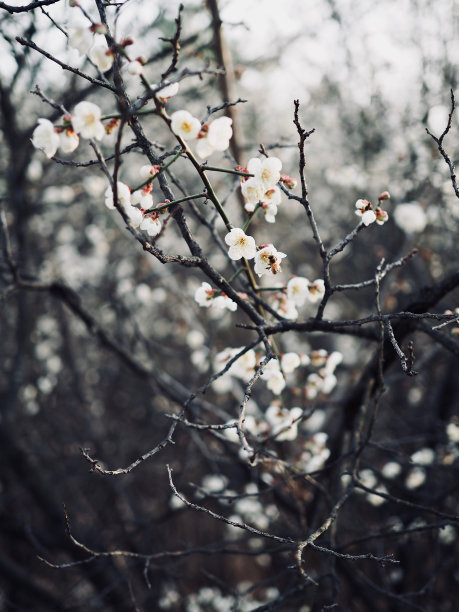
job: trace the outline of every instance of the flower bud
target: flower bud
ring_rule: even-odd
[[[90,28],[91,31],[95,34],[101,34],[103,35],[107,34],[107,28],[104,24],[100,23],[94,23]]]
[[[383,191],[378,197],[378,201],[388,200],[391,197],[389,192],[387,191]]]

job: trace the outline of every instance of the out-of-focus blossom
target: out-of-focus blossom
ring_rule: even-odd
[[[185,140],[191,140],[197,137],[201,128],[201,124],[199,120],[191,115],[192,114],[185,110],[180,110],[175,112],[171,116],[171,128],[174,133]]]
[[[278,359],[271,359],[263,368],[263,372],[261,378],[266,381],[267,387],[269,389],[276,395],[279,395],[285,387],[286,383],[283,375],[280,369],[280,365]]]
[[[124,209],[133,226],[136,227],[142,226],[141,225],[144,219],[143,215],[140,209],[139,209],[134,206],[126,206]]]
[[[128,185],[122,182],[118,181],[117,184],[117,196],[119,204],[125,209],[129,206],[131,206],[131,193]],[[113,191],[111,186],[108,186],[105,192],[105,204],[108,209],[115,209],[113,197]]]
[[[144,67],[142,62],[137,59],[132,61],[131,61],[127,64],[126,69],[129,74],[133,76],[139,76],[143,73]]]
[[[90,59],[98,67],[101,72],[105,72],[111,69],[114,60],[114,56],[107,46],[103,44],[96,44],[91,50],[89,54]]]
[[[225,309],[229,310],[233,312],[237,310],[237,304],[230,298],[226,294],[222,294],[215,297],[213,301],[213,307],[219,309]]]
[[[163,87],[156,94],[158,98],[165,102],[170,98],[177,94],[179,90],[179,83],[178,82],[174,83],[168,83],[170,84],[165,83]],[[152,88],[155,89],[158,85],[152,85]]]
[[[105,134],[105,130],[101,120],[101,109],[96,104],[86,101],[82,101],[75,106],[71,119],[74,130],[84,138],[90,139],[93,138],[100,141]]]
[[[151,179],[157,175],[161,168],[161,166],[157,165],[143,165],[139,170],[139,174],[143,180]]]
[[[251,259],[256,256],[256,244],[254,238],[248,235],[240,228],[233,228],[225,237],[226,244],[230,247],[228,252],[229,256],[233,260],[238,260],[242,258]]]
[[[82,55],[86,55],[89,51],[93,43],[94,37],[92,32],[88,26],[83,26],[80,25],[76,26],[70,26],[68,33],[68,41],[70,46],[78,51]]]
[[[290,441],[295,440],[298,434],[298,423],[304,411],[300,408],[296,407],[289,410],[287,409],[272,405],[266,411],[265,417],[270,426],[270,431],[271,435],[276,436],[276,441]]]
[[[383,210],[378,206],[375,210],[376,219],[376,223],[380,225],[382,225],[388,221],[389,217],[387,212]]]
[[[289,280],[287,284],[287,291],[288,299],[294,302],[298,306],[302,306],[305,302],[309,295],[309,280],[304,277],[300,277],[296,276]]]
[[[50,158],[54,156],[60,143],[60,139],[58,134],[55,130],[54,125],[48,120],[43,118],[39,118],[37,127],[34,130],[32,137],[32,143],[34,147],[43,151],[48,158]]]
[[[416,202],[399,204],[394,210],[393,214],[396,224],[404,231],[408,234],[422,232],[425,228],[427,224],[427,217],[422,207]]]
[[[281,363],[284,373],[292,373],[295,369],[301,365],[301,360],[298,354],[293,352],[289,352],[282,355],[281,359]]]
[[[212,303],[216,290],[212,288],[210,284],[204,281],[199,288],[195,291],[194,298],[197,303],[202,307],[210,307]]]
[[[446,428],[446,433],[449,439],[452,443],[459,443],[459,423],[455,422],[449,422]]]
[[[154,215],[145,215],[140,225],[140,229],[147,232],[149,236],[155,237],[159,234],[162,228],[162,224],[158,217]]]
[[[278,251],[276,249],[272,244],[270,244],[256,252],[255,259],[255,271],[259,276],[266,275],[270,276],[275,275],[281,271],[281,260],[287,256],[286,254]]]
[[[262,182],[256,177],[251,177],[241,182],[241,188],[242,194],[246,202],[245,207],[246,212],[252,212],[255,208],[256,204],[261,201],[266,191]]]
[[[315,303],[321,301],[325,293],[325,287],[323,279],[316,279],[316,280],[308,284],[308,298],[310,302]]]

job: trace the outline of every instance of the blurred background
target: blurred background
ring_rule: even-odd
[[[308,411],[296,441],[273,442],[270,448],[280,460],[250,468],[228,436],[178,426],[172,444],[125,476],[94,474],[79,450],[86,447],[105,469],[125,468],[168,436],[170,417],[215,370],[217,356],[225,347],[244,347],[254,339],[234,324],[248,321],[242,314],[201,309],[192,297],[205,278],[199,271],[158,263],[126,232],[122,219],[103,206],[107,180],[94,162],[94,152],[87,143],[51,162],[29,140],[40,116],[58,122],[60,114],[32,92],[37,84],[47,97],[70,111],[81,99],[96,102],[107,115],[117,109],[112,93],[65,70],[15,39],[18,35],[95,78],[108,78],[68,45],[65,31],[86,19],[64,1],[28,12],[9,14],[0,5],[0,193],[3,222],[0,268],[0,609],[28,611],[69,610],[297,610],[454,611],[458,594],[457,543],[458,420],[457,342],[449,326],[434,335],[421,326],[398,330],[404,342],[414,339],[417,377],[407,378],[394,356],[387,360],[384,393],[370,441],[361,456],[361,480],[367,487],[391,494],[388,499],[360,490],[346,503],[333,530],[317,543],[348,554],[394,555],[401,563],[384,567],[369,560],[347,561],[315,551],[304,553],[310,582],[298,576],[292,546],[254,536],[186,508],[171,492],[165,464],[171,464],[178,489],[220,514],[287,538],[302,539],[319,526],[338,497],[357,424],[353,418],[364,401],[356,397],[375,342],[355,335],[285,333],[278,341],[282,352],[340,351],[345,358],[336,370],[337,388],[312,399],[304,395],[304,383],[313,366],[304,366],[282,396],[283,405]],[[438,137],[445,130],[458,77],[459,3],[453,0],[379,0],[200,1],[184,1],[179,70],[226,66],[226,77],[186,78],[167,106],[168,113],[184,108],[203,121],[222,101],[246,100],[227,110],[234,119],[232,149],[211,159],[214,165],[245,166],[261,146],[283,161],[283,172],[298,179],[298,137],[293,121],[293,99],[299,99],[302,127],[315,130],[306,143],[306,172],[310,201],[326,247],[331,248],[356,226],[354,202],[361,197],[375,202],[382,191],[389,190],[388,224],[366,231],[332,263],[332,283],[354,283],[373,278],[380,259],[395,261],[417,247],[418,255],[389,275],[380,290],[383,312],[398,311],[438,293],[427,307],[438,313],[459,307],[457,284],[459,207],[446,165],[425,127]],[[171,62],[170,45],[163,40],[174,35],[179,2],[126,1],[104,3],[115,40],[132,36],[131,57],[146,57],[145,73],[154,84]],[[294,274],[313,279],[322,277],[321,261],[302,207],[284,197],[273,227],[260,220],[250,228],[258,243],[271,242],[288,254],[281,283]],[[229,373],[194,403],[191,414],[205,423],[223,423],[237,417],[245,385]],[[229,279],[232,270],[218,240],[223,230],[208,204],[183,205],[192,230],[212,265]],[[325,319],[353,319],[375,311],[373,286],[359,291],[336,293],[326,307]],[[235,226],[243,223],[238,177],[215,173],[212,182]],[[176,198],[202,189],[189,163],[179,158],[167,175]],[[169,155],[175,144],[155,115],[141,121],[157,155]],[[130,185],[139,182],[138,169],[148,161],[135,146],[123,159],[119,178]],[[189,254],[171,219],[157,244],[168,253]],[[263,385],[256,386],[252,400],[254,413],[262,413],[275,399]],[[457,158],[458,114],[444,143],[453,163]],[[138,78],[125,77],[131,100],[144,92]],[[129,550],[143,557],[98,557],[98,551]],[[106,157],[113,153],[116,132],[100,144]],[[66,533],[65,503],[73,536],[91,550],[82,550]],[[81,5],[97,20],[96,3],[81,0]],[[299,311],[301,321],[315,314],[312,303]],[[121,146],[132,145],[132,135],[126,130]],[[39,558],[72,567],[52,568]],[[155,204],[165,200],[158,189]]]

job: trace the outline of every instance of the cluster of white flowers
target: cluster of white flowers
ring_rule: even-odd
[[[336,351],[329,354],[324,348],[311,352],[310,357],[310,366],[315,367],[319,370],[308,375],[305,388],[307,399],[315,399],[319,393],[327,395],[331,393],[337,384],[337,379],[334,373],[335,369],[343,361],[343,356],[340,352]]]
[[[277,208],[281,202],[281,193],[277,184],[281,178],[280,171],[282,167],[282,161],[274,156],[263,160],[256,158],[250,159],[244,171],[255,176],[241,179],[241,189],[245,202],[245,210],[248,212],[253,212],[258,204],[261,204],[264,212],[266,221],[270,223],[274,223],[277,212]]]
[[[201,122],[189,112],[185,110],[181,110],[174,112],[171,116],[171,130],[178,136],[187,141],[198,139],[196,151],[201,160],[211,155],[215,151],[225,151],[229,146],[229,142],[233,134],[232,127],[232,120],[227,117],[223,117],[216,119],[209,124],[201,126]]]
[[[40,118],[32,136],[32,143],[34,147],[43,151],[48,158],[53,157],[59,147],[66,153],[73,152],[79,145],[79,135],[86,139],[95,139],[101,141],[105,133],[105,129],[101,121],[102,111],[96,104],[86,101],[82,101],[76,105],[72,114],[62,116],[63,126],[55,127],[48,119]]]
[[[129,186],[119,180],[117,183],[117,196],[118,202],[130,220],[133,226],[138,227],[142,230],[147,232],[152,237],[157,236],[160,232],[162,227],[161,222],[154,214],[149,214],[133,205],[131,192]],[[108,186],[105,192],[105,204],[107,208],[111,210],[115,209],[112,186]]]
[[[367,226],[375,222],[380,225],[382,225],[389,220],[388,213],[382,209],[380,205],[382,201],[390,198],[390,194],[387,192],[383,192],[378,199],[378,205],[374,210],[372,203],[365,199],[360,199],[355,202],[355,214],[361,217],[362,223]]]
[[[287,295],[289,300],[293,302],[297,306],[302,306],[306,300],[312,303],[316,303],[321,301],[325,293],[325,287],[323,279],[317,279],[314,281],[309,281],[308,278],[295,276],[288,281],[287,286]]]
[[[245,382],[247,382],[254,374],[257,363],[256,352],[252,349],[247,351],[232,364],[230,371],[233,376]],[[215,367],[216,371],[219,371],[244,348],[242,347],[232,348],[228,347],[217,354],[215,360]]]
[[[98,67],[101,72],[105,72],[111,69],[114,59],[114,54],[112,50],[108,48],[102,36],[95,36],[95,34],[104,34],[104,26],[100,24],[90,26],[82,25],[70,26],[68,34],[68,41],[70,46],[78,51],[82,55],[88,55],[93,63]]]
[[[275,247],[271,244],[265,246],[256,252],[254,269],[258,276],[266,275],[270,276],[277,275],[281,270],[281,262],[283,258],[288,257],[285,253],[277,251]]]
[[[298,427],[303,411],[300,407],[296,407],[289,409],[279,407],[275,405],[271,405],[267,410],[265,416],[270,428],[270,435],[275,436],[277,441],[290,441],[295,440],[298,434]]]
[[[330,449],[326,446],[328,437],[326,433],[322,432],[318,432],[306,441],[303,448],[303,451],[297,463],[297,467],[302,471],[307,472],[313,472],[322,468],[324,464],[330,455]]]
[[[209,283],[203,282],[199,288],[195,291],[194,298],[199,305],[199,306],[208,308],[211,307],[218,310],[222,310],[227,309],[234,312],[237,308],[237,304],[225,294],[220,292],[216,289],[213,289]]]

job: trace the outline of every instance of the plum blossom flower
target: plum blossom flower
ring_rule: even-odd
[[[199,288],[195,291],[194,298],[198,305],[202,307],[210,307],[212,303],[216,290],[212,288],[210,284],[204,281]]]
[[[59,146],[64,153],[70,153],[74,151],[78,147],[79,143],[79,138],[75,131],[74,131],[71,126],[63,129],[59,132]]]
[[[254,174],[254,178],[258,179],[262,184],[264,188],[264,192],[276,186],[280,179],[280,171],[282,167],[282,163],[281,160],[275,157],[270,157],[262,160],[255,158],[250,159],[247,166],[247,169],[250,174]]]
[[[139,209],[134,206],[126,206],[124,209],[133,226],[135,227],[139,227],[142,223],[143,219],[143,215],[140,209]]]
[[[198,139],[196,149],[198,156],[202,159],[206,158],[211,155],[214,151],[223,151],[228,149],[230,140],[233,134],[232,125],[232,119],[228,117],[220,117],[201,129]]]
[[[101,72],[105,72],[111,69],[114,60],[114,56],[107,46],[103,44],[98,44],[93,47],[89,53],[89,56],[91,60],[98,68]]]
[[[250,178],[241,182],[241,188],[242,194],[246,202],[245,207],[246,212],[252,212],[255,208],[256,204],[261,201],[266,191],[263,184],[259,178],[255,177],[250,177]]]
[[[101,109],[96,104],[86,101],[82,101],[75,106],[71,120],[75,132],[85,138],[89,139],[93,138],[100,141],[105,134],[105,130],[101,120]]]
[[[375,210],[376,219],[376,223],[380,225],[382,225],[388,221],[389,217],[387,212],[383,210],[378,206]]]
[[[280,190],[276,185],[270,189],[266,191],[261,200],[261,202],[265,216],[265,220],[269,223],[274,223],[276,214],[277,214],[278,206],[281,202],[281,194]]]
[[[133,76],[140,76],[143,72],[143,63],[137,59],[136,60],[130,61],[127,65],[126,69],[129,74]]]
[[[280,365],[278,359],[271,359],[263,368],[263,372],[260,377],[267,382],[267,388],[271,390],[275,395],[279,395],[285,387],[286,383],[283,375],[280,369]]]
[[[294,302],[296,306],[302,306],[305,302],[309,295],[309,282],[308,278],[295,276],[287,282],[287,293],[288,299]]]
[[[145,165],[140,168],[139,173],[140,177],[145,180],[154,178],[158,173],[161,168],[159,165]]]
[[[140,225],[140,229],[147,232],[148,235],[153,237],[158,235],[162,229],[162,225],[160,220],[156,216],[152,215],[145,215]]]
[[[139,205],[142,209],[147,210],[153,207],[154,204],[153,199],[151,192],[151,190],[147,185],[147,189],[138,189],[132,193],[131,197],[131,201],[132,205]]]
[[[69,28],[68,37],[68,41],[70,46],[78,51],[82,55],[86,55],[89,51],[93,43],[94,36],[92,32],[88,26],[77,25]]]
[[[233,228],[225,237],[225,242],[230,247],[228,252],[229,256],[232,260],[238,260],[242,258],[251,259],[256,256],[256,244],[254,238],[248,235],[240,228]]]
[[[168,83],[166,82],[162,88],[156,94],[158,98],[165,102],[170,98],[177,94],[179,90],[179,82],[173,83]],[[155,84],[156,85],[152,85],[153,90],[154,89],[159,86]]]
[[[292,320],[298,318],[298,312],[295,303],[291,300],[283,293],[274,296],[274,302],[273,306],[277,311],[280,315],[287,319]]]
[[[280,272],[281,260],[287,256],[286,254],[276,250],[274,246],[270,244],[259,250],[255,256],[255,271],[260,278],[263,274],[270,276],[275,275]]]
[[[209,283],[203,282],[200,287],[196,291],[194,297],[195,301],[202,307],[211,307],[222,310],[227,309],[233,312],[237,310],[237,304],[225,294],[221,293],[218,296],[219,291],[211,287]],[[233,355],[227,358],[229,360]],[[238,348],[235,353],[239,352]]]
[[[362,199],[356,200],[355,207],[356,209],[355,214],[362,217],[362,223],[366,226],[370,225],[370,224],[375,222],[377,217],[375,213],[372,209],[372,204],[368,200]]]
[[[48,120],[43,118],[39,118],[37,127],[34,130],[32,138],[32,143],[34,147],[43,151],[48,158],[50,158],[54,156],[60,143],[60,139],[58,134],[55,130],[54,125]]]
[[[119,204],[125,209],[129,206],[131,206],[131,194],[129,186],[119,180],[117,183],[117,196]],[[111,186],[108,186],[105,192],[105,204],[107,208],[111,210],[115,209],[113,197],[113,191]]]
[[[282,355],[281,361],[282,368],[285,374],[291,373],[298,367],[301,365],[301,360],[298,354],[294,352],[290,352]]]
[[[321,301],[325,293],[325,287],[324,280],[320,279],[316,279],[316,280],[308,284],[308,298],[310,302],[315,303]]]
[[[192,114],[185,110],[180,110],[175,112],[171,116],[171,128],[174,133],[186,140],[191,140],[197,137],[201,128],[201,124],[199,120],[191,115]]]
[[[265,416],[266,420],[269,424],[271,429],[271,435],[275,436],[277,441],[290,441],[295,440],[298,434],[298,423],[304,411],[300,408],[296,407],[289,410],[273,405],[267,409]]]

